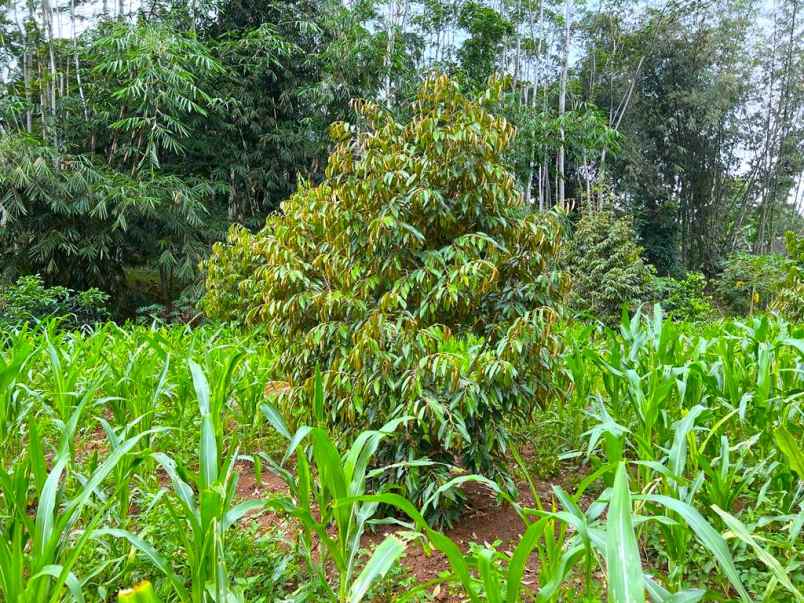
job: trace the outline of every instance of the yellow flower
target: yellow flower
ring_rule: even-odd
[[[118,603],[161,603],[156,595],[150,582],[146,580],[139,583],[132,588],[121,590],[118,594]]]

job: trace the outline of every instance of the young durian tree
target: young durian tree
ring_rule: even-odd
[[[589,313],[592,317],[608,324],[616,324],[620,318],[624,307],[630,312],[650,298],[656,271],[642,259],[642,249],[639,245],[632,221],[627,215],[619,216],[612,210],[604,209],[585,212],[578,222],[571,243],[567,246],[566,265],[572,277],[572,304],[575,309]]]
[[[786,278],[784,283],[779,289],[770,305],[771,309],[779,312],[792,321],[804,321],[804,236],[788,230],[785,234],[785,241],[788,258],[785,263],[786,269]]]
[[[321,367],[329,400],[326,417],[330,428],[349,435],[380,426],[393,417],[412,416],[403,436],[388,440],[379,454],[383,462],[396,464],[379,478],[423,505],[430,498],[431,518],[450,521],[461,500],[457,488],[437,492],[453,475],[453,464],[494,477],[506,475],[507,424],[524,416],[551,393],[553,361],[559,346],[553,330],[568,281],[558,267],[560,224],[552,213],[535,213],[527,206],[504,157],[516,132],[509,122],[490,111],[504,91],[504,82],[493,80],[478,100],[466,97],[455,83],[443,76],[424,81],[407,122],[401,123],[370,101],[354,102],[365,127],[336,122],[331,129],[336,144],[321,184],[302,186],[256,236],[235,228],[226,244],[217,245],[208,264],[206,310],[211,316],[246,319],[263,325],[282,351],[277,364],[291,386],[281,390],[284,404],[300,423],[311,421],[310,392],[316,367]],[[430,464],[411,462],[429,458]]]

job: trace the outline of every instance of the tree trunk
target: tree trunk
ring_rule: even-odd
[[[566,113],[566,101],[570,40],[570,8],[571,0],[565,0],[564,7],[564,45],[562,61],[562,68],[560,81],[559,104],[559,119]],[[560,143],[557,169],[558,204],[563,207],[565,199],[565,131],[563,125],[560,128]]]

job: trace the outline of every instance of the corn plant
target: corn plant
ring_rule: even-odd
[[[132,416],[141,418],[136,428],[147,431],[153,424],[161,397],[169,394],[169,374],[171,366],[171,353],[161,354],[155,351],[150,337],[144,337],[137,333],[129,333],[114,325],[114,331],[106,334],[110,345],[102,351],[110,376],[104,383],[104,388],[111,398],[110,407],[117,425],[126,425]],[[161,366],[161,370],[154,370]]]
[[[725,540],[694,508],[679,500],[659,495],[631,495],[625,462],[617,464],[612,488],[607,489],[584,512],[578,507],[577,500],[585,487],[600,476],[592,475],[583,482],[574,496],[569,496],[560,487],[554,487],[554,492],[561,505],[560,511],[517,508],[526,525],[520,541],[510,556],[501,556],[492,549],[472,549],[467,555],[447,536],[429,527],[420,512],[402,497],[389,493],[357,497],[361,500],[391,504],[407,514],[426,537],[430,545],[442,552],[447,558],[452,572],[449,578],[460,584],[471,602],[490,601],[513,603],[529,600],[544,602],[559,600],[562,584],[577,566],[583,570],[586,595],[591,596],[592,566],[597,565],[607,578],[609,600],[613,603],[645,602],[646,592],[653,600],[669,603],[675,601],[698,601],[705,595],[704,591],[693,589],[671,593],[644,570],[637,539],[637,528],[651,521],[668,522],[664,515],[642,515],[647,503],[673,511],[684,521],[721,567],[743,602],[751,600],[740,579]],[[562,542],[560,560],[550,576],[542,575],[539,589],[532,593],[521,584],[528,558],[548,537],[551,518],[572,528],[571,535]],[[464,476],[464,480],[476,479],[492,486],[488,481],[478,476]],[[536,515],[539,519],[533,523],[527,518]],[[495,488],[496,493],[506,496],[502,490]],[[607,465],[599,471],[610,469]]]
[[[0,592],[5,600],[21,603],[39,603],[60,601],[66,588],[75,600],[82,600],[82,584],[72,570],[89,539],[104,517],[104,511],[112,499],[97,509],[91,518],[84,518],[84,512],[92,500],[98,497],[100,486],[124,457],[133,451],[145,434],[139,434],[120,443],[74,493],[68,485],[70,463],[69,446],[62,445],[54,459],[52,468],[47,472],[40,438],[30,438],[28,451],[13,465],[11,470],[0,469],[0,503],[2,511],[0,518]],[[83,409],[83,404],[75,409],[68,423],[75,426]],[[30,517],[29,510],[34,504],[36,508],[35,518]],[[31,492],[35,493],[35,500],[29,498]]]
[[[201,418],[199,445],[199,470],[190,486],[181,475],[190,475],[190,471],[178,467],[176,461],[163,453],[154,453],[153,457],[167,474],[172,482],[176,502],[167,502],[170,514],[179,528],[178,533],[190,570],[190,585],[188,589],[174,572],[168,562],[151,545],[132,533],[118,529],[100,529],[99,534],[126,539],[166,576],[180,600],[195,603],[231,603],[242,601],[242,594],[231,584],[226,567],[226,532],[247,514],[264,506],[261,501],[252,500],[235,504],[236,489],[238,477],[234,465],[239,456],[236,451],[225,464],[219,460],[219,450],[223,440],[218,437],[211,412],[210,397],[211,390],[205,374],[199,365],[189,360]]]
[[[302,426],[292,435],[281,416],[270,404],[264,404],[261,409],[275,429],[289,441],[289,447],[280,464],[267,457],[270,466],[287,484],[290,494],[268,501],[269,505],[300,522],[299,545],[305,560],[321,586],[339,603],[357,603],[364,599],[372,584],[385,575],[404,551],[405,543],[396,536],[388,536],[375,550],[358,575],[360,542],[367,524],[377,512],[378,502],[360,502],[356,497],[365,494],[368,479],[378,476],[382,470],[369,471],[369,465],[382,440],[408,421],[405,417],[390,421],[378,431],[366,431],[358,435],[348,451],[341,455],[325,428]],[[324,410],[324,397],[320,373],[316,372],[313,405],[315,416],[322,417]],[[336,588],[330,587],[326,575],[326,565],[331,560],[339,576]],[[286,469],[285,465],[292,455],[295,459],[295,473]],[[314,555],[315,538],[319,543]],[[332,526],[334,535],[327,530]]]
[[[755,553],[757,558],[768,567],[772,575],[772,579],[764,596],[769,597],[778,583],[798,602],[804,601],[804,594],[795,587],[790,577],[792,568],[785,568],[760,544],[758,540],[742,522],[734,516],[714,505],[714,509],[728,527],[731,534],[748,545]],[[798,565],[800,560],[799,560],[790,565]]]
[[[5,444],[12,435],[16,434],[25,415],[27,406],[24,402],[16,386],[22,374],[24,367],[34,353],[34,346],[30,343],[28,328],[23,328],[0,339],[0,439],[0,444]]]

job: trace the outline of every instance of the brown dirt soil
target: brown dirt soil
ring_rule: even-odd
[[[467,508],[454,527],[445,530],[446,534],[465,551],[469,548],[470,543],[490,544],[499,541],[498,550],[511,552],[524,531],[524,524],[510,505],[499,503],[495,495],[481,484],[470,482],[462,486],[467,498]],[[444,555],[434,550],[428,556],[419,544],[411,543],[401,562],[406,571],[419,582],[434,580],[450,568]],[[242,499],[266,498],[272,495],[288,493],[283,480],[268,471],[263,472],[261,483],[257,484],[252,466],[248,463],[239,463],[238,496]],[[567,462],[561,468],[560,475],[554,480],[541,480],[533,482],[545,506],[550,504],[553,485],[559,485],[571,492],[586,472],[585,468]],[[291,521],[274,512],[268,511],[254,518],[264,529],[276,529],[285,534],[288,541],[293,540],[297,528]],[[393,533],[397,528],[393,526],[382,526],[375,531],[365,534],[363,538],[363,546],[370,550],[388,534]],[[518,486],[520,504],[526,507],[535,506],[527,482],[520,482]],[[537,584],[538,564],[533,556],[525,574],[524,583],[533,586]],[[454,602],[463,601],[449,593],[445,587],[437,587],[431,593],[436,600]],[[581,503],[583,509],[592,501],[585,496]]]

